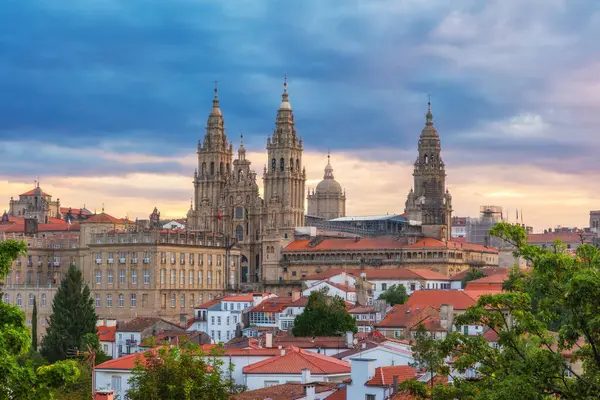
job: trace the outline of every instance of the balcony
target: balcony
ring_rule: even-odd
[[[132,264],[136,264],[138,263],[138,259],[136,258],[132,258],[131,262]]]
[[[144,264],[149,264],[150,260],[150,258],[144,258],[143,261]]]
[[[126,258],[119,258],[119,264],[125,264],[126,262]]]
[[[110,257],[107,261],[108,264],[113,264],[114,262],[115,261],[111,258]]]

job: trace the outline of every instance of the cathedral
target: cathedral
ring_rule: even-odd
[[[439,134],[434,126],[430,101],[426,118],[426,124],[421,133],[418,143],[418,157],[414,165],[414,187],[409,192],[405,205],[405,215],[408,220],[421,221],[421,229],[423,236],[436,238],[442,240],[449,240],[451,233],[451,218],[452,208],[451,204],[452,198],[449,192],[446,188],[445,181],[446,176],[445,165],[441,157],[441,146]]]
[[[233,144],[229,141],[225,132],[224,119],[220,108],[217,87],[215,89],[212,109],[208,118],[205,137],[198,144],[198,167],[194,175],[194,198],[187,216],[188,229],[197,231],[216,232],[232,238],[241,250],[241,283],[272,282],[279,278],[279,262],[281,249],[293,239],[295,227],[304,225],[304,201],[306,174],[302,161],[303,145],[302,139],[297,135],[292,108],[289,99],[286,80],[284,86],[281,103],[277,111],[273,135],[268,137],[266,146],[269,160],[263,171],[264,199],[260,197],[256,173],[251,168],[251,162],[246,159],[246,151],[242,141],[237,152],[237,158],[233,159]]]
[[[340,184],[334,179],[333,170],[330,160],[330,155],[328,155],[328,160],[323,179],[311,193],[309,188],[308,198],[308,210],[307,214],[310,216],[319,217],[328,220],[346,216],[346,196]]]

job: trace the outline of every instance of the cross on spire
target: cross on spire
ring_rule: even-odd
[[[217,95],[218,91],[218,80],[215,80],[214,83],[214,90],[215,96]]]
[[[284,73],[284,93],[287,89],[287,73]]]

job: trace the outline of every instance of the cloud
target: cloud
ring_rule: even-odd
[[[466,187],[479,180],[480,173],[502,167],[507,188],[473,193],[530,193],[515,189],[526,181],[535,188],[539,184],[523,173],[507,174],[505,166],[518,166],[523,171],[540,170],[553,177],[566,173],[576,183],[581,175],[589,179],[600,170],[593,150],[600,142],[594,130],[600,121],[596,108],[600,107],[600,55],[592,51],[600,31],[600,10],[595,1],[539,0],[444,1],[440,0],[310,0],[282,3],[269,0],[206,1],[110,0],[72,3],[65,0],[36,0],[0,5],[0,141],[0,171],[10,181],[30,182],[39,174],[46,183],[53,179],[111,177],[118,180],[133,176],[192,176],[197,141],[202,138],[215,80],[219,80],[219,93],[229,138],[235,142],[243,131],[249,151],[261,152],[273,127],[284,72],[289,75],[289,89],[298,128],[309,154],[324,154],[328,149],[354,160],[348,168],[361,172],[366,165],[376,174],[398,176],[395,185],[357,175],[357,181],[375,185],[380,200],[361,198],[357,209],[371,214],[399,208],[410,185],[399,177],[412,171],[393,169],[413,164],[417,138],[424,122],[426,95],[431,92],[435,120],[442,139],[443,157],[449,169],[469,172],[452,177]],[[163,196],[171,208],[178,209],[174,198]],[[121,182],[110,195],[120,196]],[[148,187],[143,194],[161,196]]]

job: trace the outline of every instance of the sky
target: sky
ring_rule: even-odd
[[[266,158],[266,138],[273,130],[285,73],[288,77],[288,88],[299,135],[304,138],[307,187],[314,187],[322,178],[327,154],[330,150],[335,177],[346,188],[348,215],[372,215],[403,212],[406,196],[412,184],[412,167],[430,93],[435,124],[440,134],[449,190],[453,197],[454,216],[477,216],[481,205],[502,205],[510,221],[522,210],[524,222],[538,231],[555,226],[588,226],[589,210],[600,209],[598,195],[600,134],[600,2],[593,0],[310,0],[295,1],[261,0],[94,0],[79,2],[64,0],[4,0],[0,7],[0,201],[6,209],[10,198],[30,189],[39,176],[41,187],[67,206],[101,210],[117,216],[147,217],[156,205],[163,215],[183,216],[189,207],[198,140],[203,137],[215,80],[219,82],[219,96],[229,138],[237,149],[242,132],[248,155],[260,177]]]

